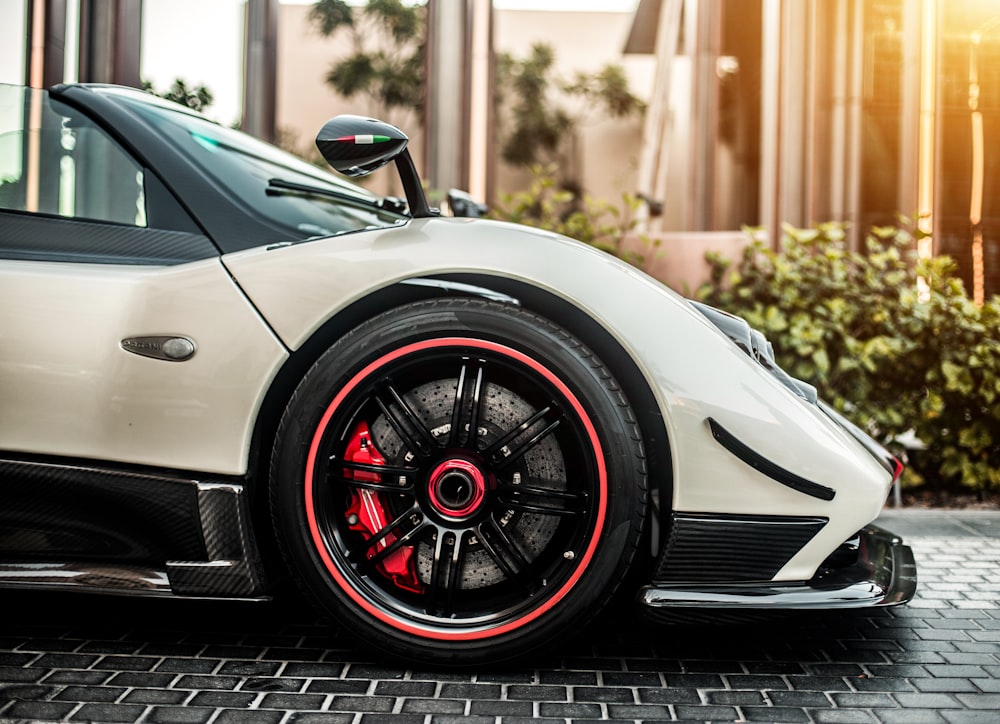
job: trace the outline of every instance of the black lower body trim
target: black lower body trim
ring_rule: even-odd
[[[825,570],[808,582],[770,583],[736,583],[693,585],[652,585],[639,590],[639,601],[647,606],[654,607],[741,610],[781,610],[838,609],[896,605],[908,602],[916,594],[917,574],[912,550],[897,537],[875,526],[870,526],[859,533],[858,557],[855,562],[834,572]]]
[[[686,513],[674,513],[669,541],[661,556],[653,578],[654,582],[768,581],[807,543],[826,525],[828,519],[819,517],[758,516]]]
[[[128,594],[256,598],[266,589],[266,580],[254,540],[244,480],[223,480],[170,471],[99,467],[92,462],[50,459],[43,461],[0,458],[0,478],[5,496],[0,511],[0,586],[111,591]]]

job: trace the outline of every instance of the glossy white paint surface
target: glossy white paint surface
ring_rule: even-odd
[[[204,262],[161,268],[0,261],[0,450],[61,455],[238,475],[246,471],[250,437],[261,400],[289,349],[297,349],[329,318],[357,299],[404,279],[445,273],[474,272],[518,279],[559,296],[586,311],[631,353],[657,399],[673,452],[675,511],[828,517],[831,523],[778,574],[777,580],[808,579],[826,555],[878,514],[888,490],[889,476],[859,445],[818,410],[799,399],[733,345],[683,299],[629,265],[569,239],[506,224],[458,219],[413,221],[405,227],[352,234],[268,250],[260,248]],[[837,491],[834,501],[822,501],[782,486],[739,460],[714,441],[706,422],[711,416],[755,451],[788,470]],[[199,350],[189,361],[178,363],[145,358],[122,350],[119,342],[127,336],[179,334],[195,339]]]
[[[98,459],[236,475],[245,472],[250,434],[265,387],[287,353],[245,299],[218,260],[167,267],[115,266],[2,260],[0,270],[0,450]],[[145,335],[184,335],[194,340],[199,348],[188,362],[171,362],[147,358],[122,350],[121,339]]]
[[[658,400],[673,451],[675,481],[673,507],[680,511],[829,517],[831,523],[780,572],[778,580],[806,579],[829,552],[877,515],[888,491],[889,475],[859,444],[825,418],[819,410],[803,402],[736,348],[682,298],[630,266],[582,244],[556,236],[499,223],[453,219],[431,219],[414,221],[406,227],[344,236],[270,250],[254,250],[224,257],[225,264],[288,347],[296,349],[335,311],[377,289],[407,278],[454,272],[473,272],[517,278],[558,295],[588,312],[632,354]],[[712,416],[746,444],[780,466],[837,491],[835,501],[821,501],[778,484],[734,457],[714,440],[705,421]]]

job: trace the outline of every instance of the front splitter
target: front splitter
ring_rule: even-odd
[[[868,526],[859,533],[858,557],[854,564],[833,570],[825,570],[807,582],[760,582],[676,584],[660,584],[643,587],[638,594],[639,603],[655,609],[667,608],[773,610],[847,609],[904,604],[913,598],[917,584],[917,572],[912,550],[898,537],[876,526]]]

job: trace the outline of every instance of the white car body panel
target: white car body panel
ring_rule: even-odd
[[[674,609],[847,608],[896,605],[913,599],[917,581],[912,549],[873,523],[902,465],[874,440],[778,368],[766,339],[731,314],[690,302],[623,261],[578,241],[532,228],[481,219],[440,217],[429,207],[401,130],[373,119],[339,115],[321,128],[316,144],[333,168],[352,177],[394,160],[406,203],[376,197],[256,140],[130,88],[71,83],[43,90],[0,85],[0,96],[33,113],[14,114],[5,127],[19,156],[0,200],[0,413],[0,586],[205,598],[264,598],[287,576],[375,650],[448,665],[511,658],[570,635],[625,581],[652,618],[674,619]]]
[[[0,400],[0,448],[10,451],[97,459],[235,475],[246,473],[249,443],[257,410],[271,378],[288,354],[238,289],[218,259],[168,267],[129,266],[20,261],[0,261]],[[127,337],[164,334],[189,336],[199,347],[192,358],[182,363],[153,359],[125,351],[120,342]]]
[[[410,278],[449,273],[493,274],[521,280],[559,296],[586,311],[621,343],[645,376],[659,404],[674,453],[674,511],[830,517],[830,523],[782,569],[776,580],[802,580],[812,575],[822,558],[876,516],[892,480],[888,472],[859,444],[812,406],[802,401],[736,347],[680,297],[632,267],[571,239],[510,225],[477,221],[475,234],[469,234],[467,219],[415,220],[405,227],[347,235],[273,249],[257,249],[225,256],[224,263],[288,348],[296,349],[334,313],[374,290]],[[783,468],[837,491],[834,501],[822,501],[783,486],[737,459],[714,440],[707,423],[709,416],[717,420],[744,443]],[[623,284],[607,283],[617,277]]]

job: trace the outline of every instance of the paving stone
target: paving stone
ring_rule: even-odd
[[[191,691],[163,689],[132,689],[120,700],[124,703],[145,704],[180,704],[186,702],[193,694]]]
[[[911,681],[919,691],[928,693],[935,692],[977,692],[977,687],[974,681],[982,681],[978,679],[974,680],[959,678],[919,678]]]
[[[997,716],[996,712],[976,711],[946,711],[940,714],[950,724],[996,724]]]
[[[947,721],[940,712],[918,709],[880,709],[873,712],[881,724],[932,724],[943,723]]]
[[[189,675],[181,675],[174,685],[176,688],[193,689],[212,689],[231,690],[236,689],[240,685],[241,681],[240,677],[226,676],[211,676]]]
[[[864,710],[840,709],[832,709],[818,711],[814,713],[814,720],[819,723],[824,724],[866,724],[870,722],[877,722],[878,718],[872,713]]]
[[[223,675],[246,676],[274,676],[280,669],[282,665],[278,662],[242,661],[224,661],[221,665],[216,673]],[[293,676],[296,674],[288,674]]]
[[[312,662],[306,663],[292,661],[284,665],[281,671],[282,677],[321,678],[341,678],[348,667],[342,663],[331,663],[327,662],[319,663]],[[272,664],[268,662],[251,662],[259,666],[275,666],[275,671],[266,672],[272,675],[277,669],[277,664]],[[264,673],[259,671],[255,675],[260,675]],[[234,671],[228,673],[238,673]]]
[[[102,670],[121,671],[148,671],[153,669],[160,660],[152,657],[144,657],[134,656],[130,657],[122,656],[105,656],[94,664],[94,668]]]
[[[374,694],[378,695],[402,697],[417,697],[428,698],[434,696],[438,683],[426,681],[394,681],[377,682],[375,687]]]
[[[197,693],[189,700],[189,704],[193,706],[199,706],[230,709],[241,708],[249,708],[259,696],[253,693],[210,691]]]
[[[744,690],[755,689],[759,690],[768,689],[788,689],[789,687],[785,679],[779,676],[750,675],[737,674],[733,675],[728,675],[724,677],[729,688],[740,690]]]
[[[977,688],[986,693],[1000,693],[1000,680],[996,679],[973,679],[971,681]]]
[[[893,696],[901,706],[909,708],[926,709],[936,709],[961,708],[961,704],[956,700],[955,696],[942,693],[898,693]]]
[[[833,703],[829,694],[821,692],[789,691],[764,691],[765,695],[775,706],[786,707],[799,707],[812,709],[833,707]]]
[[[3,666],[5,667],[0,667],[0,682],[5,683],[25,683],[36,682],[57,672],[50,672],[41,668],[24,668]]]
[[[681,719],[701,720],[724,721],[733,721],[739,718],[737,710],[733,707],[711,706],[707,706],[693,707],[689,705],[679,705],[675,707],[676,715]]]
[[[600,705],[595,703],[559,703],[543,702],[539,704],[538,710],[540,717],[561,718],[566,718],[574,720],[587,719],[601,719],[603,715],[602,709]]]
[[[212,720],[212,724],[278,724],[285,718],[285,712],[278,711],[256,710],[221,710],[217,717]]]
[[[15,685],[0,686],[0,702],[11,701],[28,701],[49,699],[56,690],[54,687],[28,684],[13,684]]]
[[[775,707],[743,706],[740,709],[746,721],[777,722],[810,722],[810,715],[802,709],[793,708]]]
[[[321,710],[328,698],[323,695],[297,694],[285,693],[269,693],[264,696],[258,707],[267,709],[304,710]]]
[[[52,698],[56,700],[62,700],[86,702],[112,702],[117,700],[127,692],[127,689],[118,687],[96,686],[68,686],[61,690]]]
[[[412,714],[408,715],[402,714],[393,714],[391,717],[392,724],[424,724],[427,715],[417,714]],[[361,715],[359,721],[363,724],[385,724],[387,716],[378,714],[366,714]]]
[[[539,673],[538,680],[538,684],[563,685],[597,685],[599,676],[598,671],[543,671]],[[607,677],[616,675],[621,676],[628,675],[616,673],[605,674],[605,679],[608,684]],[[629,674],[636,677],[651,676],[648,674]]]
[[[915,686],[908,680],[900,677],[892,676],[882,676],[880,677],[859,677],[849,679],[848,683],[856,690],[860,692],[886,692],[913,691]]]
[[[168,658],[156,665],[154,670],[160,672],[176,673],[199,674],[210,674],[216,671],[222,663],[220,660],[200,658]]]
[[[955,695],[958,700],[966,707],[972,709],[991,709],[996,710],[1000,709],[1000,694],[988,693],[974,694],[964,693],[960,693]]]
[[[562,687],[535,685],[510,685],[507,691],[507,698],[511,700],[550,701],[567,701],[569,696],[567,687]]]
[[[712,674],[667,674],[667,686],[682,688],[724,688],[725,685],[721,676]]]
[[[891,707],[896,705],[893,699],[886,694],[856,693],[847,694],[843,693],[835,693],[830,696],[838,708],[865,709],[869,709],[879,707]]]
[[[0,708],[0,712],[5,720],[8,719],[16,721],[22,720],[26,722],[37,721],[58,721],[63,720],[79,705],[72,703],[22,701],[13,701],[8,706]]]
[[[70,654],[58,653],[60,654],[48,654],[37,658],[32,664],[33,667],[47,669],[87,669],[94,665],[101,657],[96,655]],[[25,657],[24,664],[35,656]]]
[[[206,724],[215,714],[215,710],[210,708],[156,706],[145,714],[144,721],[153,722],[157,724]]]
[[[277,677],[265,678],[260,678],[256,677],[243,681],[238,688],[243,691],[268,692],[296,692],[301,691],[306,684],[306,679]],[[335,680],[321,680],[312,683],[319,685],[328,682],[343,684],[349,683]],[[367,690],[367,682],[364,682],[364,690]]]
[[[150,688],[159,687],[169,687],[173,681],[178,678],[178,675],[169,673],[135,672],[120,672],[113,675],[107,682],[110,685],[129,687],[146,687]]]
[[[632,689],[619,687],[606,687],[572,687],[572,697],[573,701],[582,702],[599,702],[632,703],[635,701]]]
[[[764,704],[764,696],[762,692],[756,691],[710,691],[706,693],[706,699],[709,704],[721,704],[739,706],[758,706]]]
[[[418,698],[407,698],[403,701],[400,711],[404,713],[418,714],[453,714],[460,715],[464,713],[467,705],[464,701],[448,699]]]
[[[500,685],[492,684],[466,683],[446,683],[441,684],[440,696],[447,698],[473,699],[500,699],[502,689]]]
[[[312,712],[292,711],[284,721],[290,724],[353,724],[355,717],[354,713]]]
[[[333,711],[350,711],[362,713],[387,713],[393,711],[395,699],[391,697],[383,697],[367,696],[363,697],[355,696],[338,695],[333,697],[328,708]],[[286,706],[278,706],[274,703],[268,702],[267,707],[272,708],[290,708]],[[318,705],[301,707],[304,708],[319,708]],[[291,708],[298,708],[297,704]]]
[[[64,670],[60,671],[54,671],[45,676],[44,683],[49,684],[70,684],[99,685],[108,681],[114,675],[110,672],[104,671],[95,671]],[[34,673],[44,674],[47,672],[40,671]]]
[[[469,713],[475,715],[504,717],[505,723],[508,717],[531,717],[533,712],[533,703],[528,701],[475,700],[469,704]]]
[[[106,722],[110,723],[117,722],[134,722],[145,712],[145,707],[141,705],[121,704],[106,704],[90,703],[82,706],[72,714],[69,721]]]
[[[93,597],[67,608],[40,594],[0,591],[0,608],[27,612],[6,626],[0,641],[0,720],[52,721],[203,722],[210,724],[372,723],[471,724],[610,721],[716,721],[933,723],[996,722],[1000,704],[1000,512],[991,526],[963,522],[980,519],[951,512],[942,515],[941,535],[904,511],[895,515],[916,553],[921,580],[914,605],[884,610],[809,613],[776,617],[750,624],[650,626],[639,617],[616,611],[560,650],[501,667],[444,671],[402,666],[376,659],[342,632],[307,613],[212,602],[189,617],[161,614],[163,602]]]
[[[636,705],[614,704],[607,704],[608,717],[613,720],[622,719],[640,721],[647,721],[666,720],[672,718],[669,706],[640,704]]]

